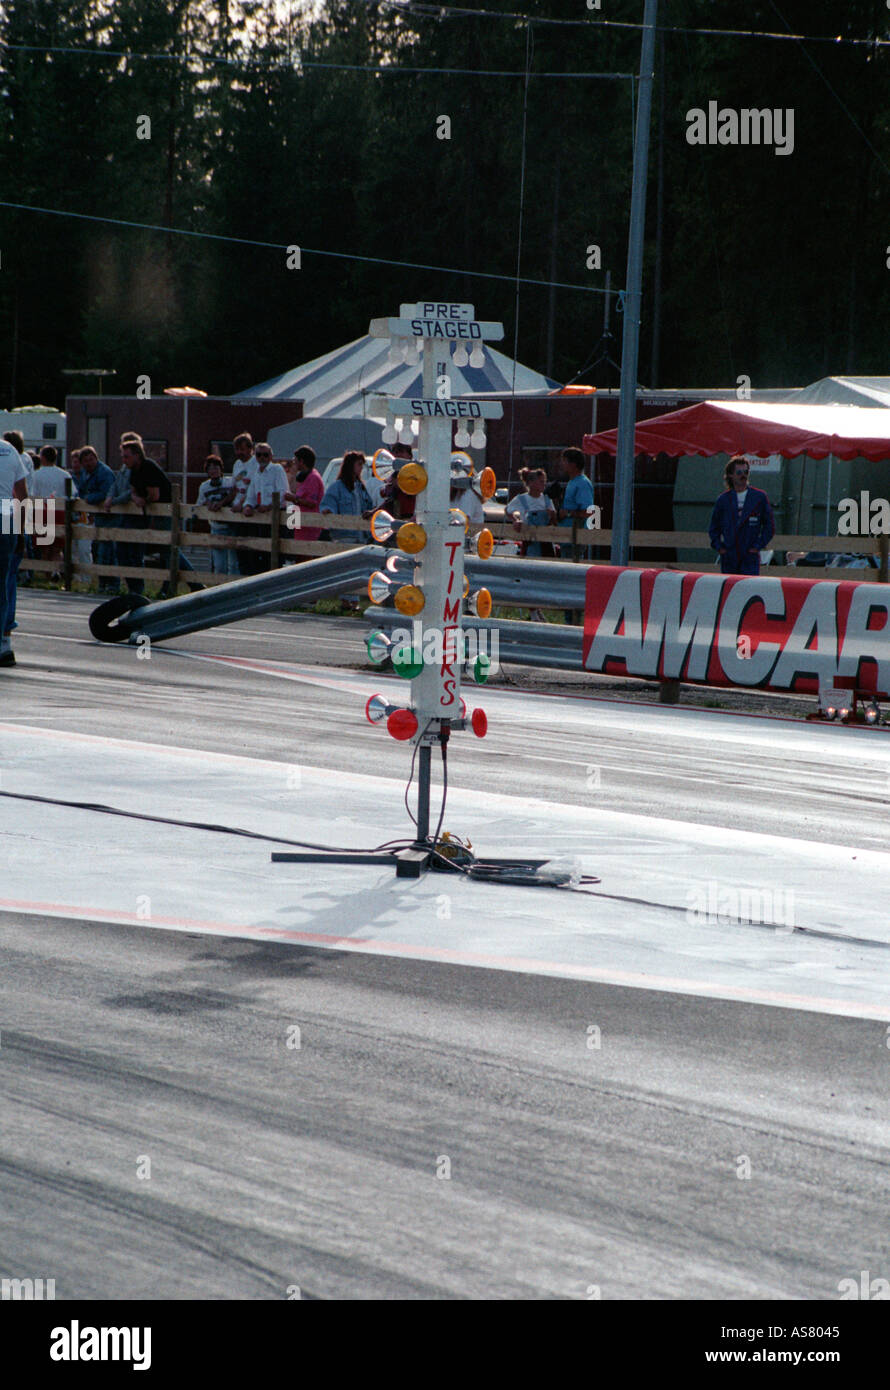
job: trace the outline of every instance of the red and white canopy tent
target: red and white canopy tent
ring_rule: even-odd
[[[874,462],[890,459],[890,410],[847,405],[765,404],[707,401],[638,423],[635,432],[634,454],[707,457],[719,454],[749,454],[760,458],[778,454],[789,458],[804,454],[815,459],[834,458],[849,460],[862,457]],[[586,454],[617,453],[617,429],[584,436],[582,447]]]

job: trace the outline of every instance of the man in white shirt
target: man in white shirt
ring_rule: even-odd
[[[249,487],[257,468],[252,436],[244,431],[233,440],[235,459],[232,469],[232,496],[229,506],[232,511],[241,512],[245,503]],[[263,567],[263,558],[260,553],[246,548],[239,548],[236,553],[240,573],[246,576],[258,573]],[[252,528],[232,522],[236,535],[245,536],[257,534]]]
[[[258,443],[255,449],[256,469],[248,486],[242,511],[245,518],[256,512],[266,512],[271,510],[273,497],[277,492],[282,510],[284,511],[286,495],[289,489],[289,482],[285,470],[281,464],[272,462],[272,450],[268,444]]]
[[[16,664],[10,636],[14,619],[14,602],[10,605],[10,586],[15,600],[15,580],[16,562],[23,539],[13,503],[24,502],[28,495],[27,472],[16,448],[7,440],[0,442],[0,667],[10,667]]]
[[[66,493],[66,481],[72,477],[69,472],[57,465],[57,450],[52,446],[45,446],[39,453],[40,465],[29,480],[29,496],[37,498],[64,500]]]
[[[290,485],[284,468],[279,464],[272,462],[272,450],[268,444],[258,443],[255,448],[256,470],[245,497],[242,514],[247,517],[271,511],[274,495],[278,496],[283,521],[286,511],[286,496]],[[271,566],[271,557],[258,550],[247,551],[250,556],[249,573],[259,573]],[[271,525],[253,529],[252,534],[263,539],[271,537]]]
[[[232,481],[234,496],[230,505],[232,510],[241,511],[245,501],[248,488],[258,467],[254,451],[252,436],[246,432],[238,435],[233,442],[235,458],[232,470]]]
[[[52,446],[44,446],[39,453],[39,466],[28,481],[29,495],[34,498],[56,501],[59,505],[53,509],[47,508],[47,512],[54,510],[54,522],[53,539],[40,557],[60,563],[64,550],[64,501],[66,494],[66,481],[72,481],[72,497],[75,493],[71,475],[57,464],[57,450]],[[58,579],[58,572],[50,576]]]

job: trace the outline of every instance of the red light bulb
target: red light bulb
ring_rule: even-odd
[[[471,717],[471,726],[476,736],[481,738],[486,735],[488,726],[486,713],[480,707],[473,710]]]
[[[387,720],[387,729],[391,736],[398,740],[407,740],[413,737],[418,729],[418,720],[411,709],[397,709],[390,714]]]

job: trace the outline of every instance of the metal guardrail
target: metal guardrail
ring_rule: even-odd
[[[136,594],[112,599],[92,611],[89,629],[101,641],[116,642],[143,635],[153,640],[162,640],[229,623],[356,590],[365,582],[386,553],[376,547],[364,547],[322,557],[265,574],[237,579],[202,591],[149,604]]]
[[[484,621],[466,616],[462,621],[464,629],[497,633],[498,642],[497,653],[499,659],[513,664],[580,671],[583,667],[582,658],[583,629],[577,626],[495,619]],[[370,626],[389,632],[399,628],[410,627],[410,621],[391,608],[372,607],[364,611],[363,616]],[[492,655],[491,648],[486,648],[487,654]]]
[[[154,641],[170,638],[362,589],[372,572],[396,555],[398,570],[413,571],[413,560],[381,547],[370,545],[315,559],[264,574],[238,579],[195,593],[152,603],[135,594],[112,599],[94,609],[89,621],[92,634],[103,642],[119,642],[145,636]],[[583,610],[586,567],[520,559],[487,560],[466,556],[466,570],[471,586],[485,586],[498,602],[526,607],[545,602]],[[504,655],[521,664],[541,664],[580,667],[581,628],[551,624],[502,621],[484,622],[467,617],[465,625],[472,628],[497,627]],[[380,626],[404,625],[408,621],[390,607],[371,609],[370,620]]]

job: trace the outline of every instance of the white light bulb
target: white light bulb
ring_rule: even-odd
[[[388,445],[395,444],[398,439],[398,434],[396,430],[391,424],[387,424],[383,430],[381,438],[383,443]]]
[[[398,442],[404,445],[412,445],[414,438],[410,424],[400,430],[398,434]]]
[[[420,425],[420,421],[416,418],[412,418],[411,423],[411,428],[412,434],[415,438],[419,437]]]
[[[475,368],[479,368],[483,367],[485,362],[484,352],[480,344],[473,347],[469,360],[469,364]]]
[[[477,426],[474,430],[470,439],[470,445],[475,449],[481,449],[485,447],[486,441],[486,435],[484,430],[481,426]]]
[[[458,343],[453,355],[452,360],[455,366],[462,367],[466,366],[469,359],[466,349],[462,343]]]
[[[462,423],[458,428],[457,432],[454,437],[454,444],[459,448],[465,448],[469,446],[470,442],[470,437],[465,426]]]

